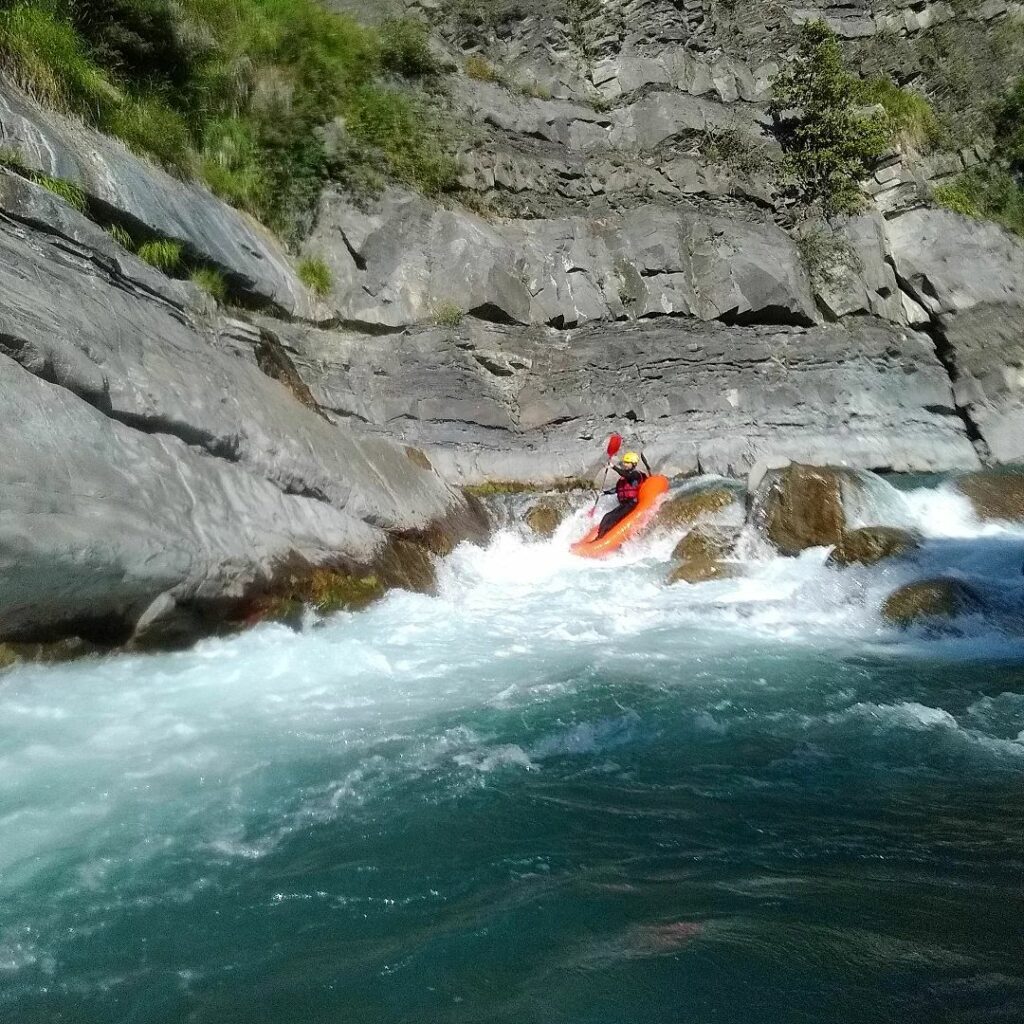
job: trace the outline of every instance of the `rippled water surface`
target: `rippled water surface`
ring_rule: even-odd
[[[1024,644],[1020,639],[1024,532],[975,523],[961,502],[942,489],[900,495],[886,489],[862,515],[924,527],[930,540],[912,562],[843,573],[824,567],[824,550],[788,560],[752,557],[742,578],[692,587],[663,585],[671,537],[652,541],[607,564],[584,563],[563,553],[577,521],[550,543],[529,543],[507,530],[485,551],[463,547],[445,564],[440,598],[397,594],[367,612],[339,617],[299,635],[275,626],[171,656],[90,661],[58,669],[26,668],[0,677],[0,1020],[31,1022],[510,1022],[514,1023],[1024,1021]],[[991,609],[944,632],[892,632],[877,615],[882,598],[902,581],[941,570],[973,581]]]

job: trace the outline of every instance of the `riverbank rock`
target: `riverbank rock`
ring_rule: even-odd
[[[672,497],[662,504],[653,523],[654,528],[673,529],[694,524],[698,521],[739,503],[739,497],[735,491],[724,487],[718,487],[705,490],[684,493]]]
[[[955,481],[954,486],[969,499],[976,514],[983,520],[1002,520],[1014,522],[1024,521],[1024,473],[997,470],[979,472],[960,477]]]
[[[890,595],[882,606],[882,614],[885,619],[898,626],[905,627],[919,621],[934,618],[948,618],[980,608],[982,604],[980,597],[970,586],[956,579],[940,577],[907,584]]]
[[[870,526],[843,533],[827,561],[830,566],[844,567],[855,564],[872,565],[886,558],[899,556],[916,549],[920,546],[920,539],[910,531],[894,527]]]
[[[765,473],[751,499],[751,521],[760,534],[783,555],[795,555],[807,548],[839,544],[846,528],[843,487],[857,484],[855,473],[843,468],[830,466],[812,466],[793,463],[781,469],[770,469]]]
[[[531,507],[524,516],[524,521],[534,535],[546,539],[552,537],[564,519],[566,510],[564,505],[549,499],[544,499]]]

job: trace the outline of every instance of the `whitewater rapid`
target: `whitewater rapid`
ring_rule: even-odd
[[[801,786],[812,831],[830,812],[820,801],[829,784],[890,787],[902,775],[918,786],[1024,781],[1024,631],[1024,530],[976,520],[967,502],[948,486],[901,491],[881,482],[860,520],[913,527],[926,537],[915,557],[866,569],[831,569],[821,548],[784,560],[745,536],[743,576],[694,586],[665,584],[668,558],[679,534],[648,537],[601,564],[571,557],[567,541],[583,532],[584,511],[571,515],[551,541],[535,541],[511,523],[484,548],[464,544],[440,565],[437,597],[396,592],[363,613],[341,613],[298,632],[270,624],[175,655],[103,657],[56,668],[21,667],[0,677],[0,1007],[11,1019],[126,1020],[235,1020],[210,993],[235,991],[241,1019],[403,1019],[431,987],[426,965],[412,1003],[370,1012],[380,979],[419,944],[434,942],[429,922],[453,912],[446,933],[489,948],[478,917],[508,900],[520,874],[551,879],[587,863],[602,879],[602,857],[644,864],[680,820],[698,833],[697,804],[744,802],[756,791],[788,801]],[[992,610],[942,629],[895,630],[879,616],[883,597],[904,582],[940,573],[970,580]],[[701,929],[668,924],[646,905],[596,948],[604,958],[637,931],[674,952]],[[513,1019],[463,979],[472,1014],[423,1003],[421,1019]],[[268,973],[293,978],[287,988],[303,1016],[274,1018],[255,993]],[[610,816],[668,815],[659,840],[593,816],[610,786]],[[752,808],[715,825],[759,845],[769,827]],[[743,843],[715,833],[700,840],[730,864],[743,859]],[[300,962],[325,942],[340,958],[305,979]],[[311,995],[325,970],[352,999]],[[866,843],[843,820],[832,841]],[[579,820],[580,834],[560,835],[560,817]],[[253,929],[251,958],[232,947]],[[572,1020],[627,1019],[583,1012]],[[164,991],[152,1010],[141,993]],[[179,945],[181,929],[202,933]],[[625,870],[622,885],[643,886]]]

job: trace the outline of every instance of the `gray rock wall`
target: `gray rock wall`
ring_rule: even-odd
[[[605,437],[617,429],[638,440],[668,472],[714,472],[739,476],[767,454],[779,453],[807,461],[899,470],[970,468],[979,460],[954,405],[950,382],[929,338],[873,318],[857,318],[848,325],[807,328],[731,327],[685,320],[598,326],[571,332],[466,324],[456,329],[435,328],[369,339],[356,333],[295,327],[279,328],[296,365],[320,403],[338,415],[426,448],[436,464],[470,482],[492,479],[542,481],[587,474],[598,466]]]
[[[166,278],[119,247],[100,229],[44,189],[4,171],[0,180],[0,449],[0,637],[58,635],[65,629],[99,636],[129,632],[144,613],[172,615],[178,603],[235,596],[291,558],[370,565],[391,534],[415,534],[446,517],[464,501],[419,454],[379,435],[367,436],[301,403],[297,395],[261,371],[256,348],[267,339],[252,327],[216,316],[199,290]]]

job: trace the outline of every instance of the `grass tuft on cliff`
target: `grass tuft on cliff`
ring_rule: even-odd
[[[864,104],[878,104],[884,109],[889,127],[890,137],[895,141],[911,146],[921,152],[926,152],[943,141],[944,134],[937,116],[927,98],[919,93],[900,88],[890,78],[878,77],[860,83],[856,91],[857,98]]]
[[[147,242],[139,247],[138,254],[139,258],[168,275],[172,275],[180,270],[183,262],[183,244],[170,240],[162,239]]]
[[[317,298],[324,298],[329,294],[333,285],[333,276],[329,267],[323,259],[318,257],[305,257],[298,263],[297,272],[300,279]]]
[[[325,181],[398,181],[432,194],[456,187],[456,165],[442,144],[426,88],[440,72],[423,27],[409,20],[393,20],[373,29],[325,9],[315,0],[20,0],[0,8],[0,67],[43,102],[84,119],[181,176],[199,175],[224,199],[249,212],[292,240],[304,234]],[[325,129],[344,136],[333,157],[325,143]]]

